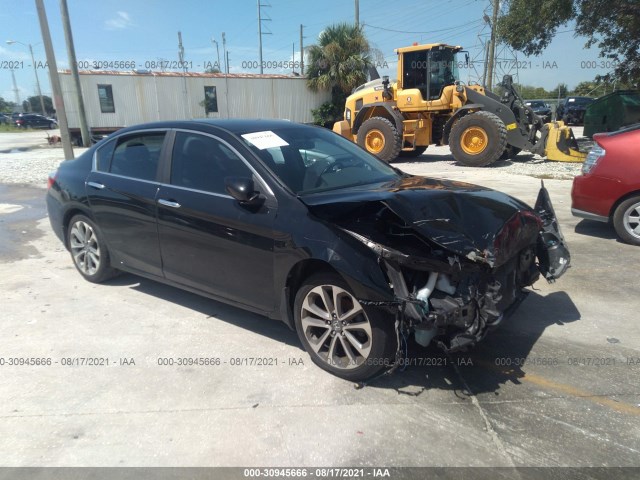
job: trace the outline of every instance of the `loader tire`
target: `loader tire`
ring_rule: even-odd
[[[363,123],[358,131],[357,138],[357,143],[369,152],[385,162],[389,163],[397,158],[401,150],[402,144],[401,136],[393,124],[385,118],[381,117],[374,117],[367,120]]]
[[[450,148],[455,160],[467,166],[480,167],[489,165],[499,159],[507,147],[507,131],[505,125],[499,117],[489,112],[480,111],[467,115],[456,121],[451,130],[449,141]]]

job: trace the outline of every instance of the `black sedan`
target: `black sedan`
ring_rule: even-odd
[[[551,118],[551,107],[543,101],[535,100],[525,102],[525,105],[531,108],[536,115],[541,118],[544,123],[550,122]]]
[[[57,121],[54,119],[46,117],[42,115],[34,114],[23,114],[15,118],[15,125],[20,128],[38,128],[53,129],[57,128]]]
[[[561,101],[558,107],[556,116],[558,120],[562,120],[566,125],[582,125],[584,122],[584,117],[587,109],[596,99],[589,97],[567,97]]]
[[[569,255],[544,187],[534,209],[505,194],[475,185],[408,175],[380,161],[351,142],[325,129],[281,121],[251,120],[163,122],[126,128],[97,144],[76,159],[63,162],[49,180],[47,203],[52,228],[70,252],[76,268],[87,281],[102,282],[122,271],[144,276],[281,320],[297,332],[311,359],[322,368],[345,379],[364,380],[399,364],[409,335],[423,346],[433,342],[449,352],[471,347],[502,321],[520,302],[541,273],[550,281],[560,277],[569,265]]]

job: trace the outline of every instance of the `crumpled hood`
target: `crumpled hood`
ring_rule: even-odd
[[[418,234],[448,251],[494,267],[502,265],[523,248],[534,243],[541,229],[541,219],[528,205],[504,193],[467,183],[414,176],[407,176],[396,182],[352,188],[323,193],[306,195],[300,198],[315,215],[344,227],[357,230],[357,224],[363,205],[373,203],[384,205]]]

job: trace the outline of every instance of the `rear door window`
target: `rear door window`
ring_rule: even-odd
[[[160,155],[166,132],[146,132],[123,136],[118,138],[109,169],[109,173],[133,178],[152,181],[156,179]]]

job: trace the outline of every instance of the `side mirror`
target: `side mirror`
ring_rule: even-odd
[[[262,203],[263,199],[255,190],[253,180],[248,177],[225,177],[225,188],[228,193],[242,205],[249,206],[255,206]]]

